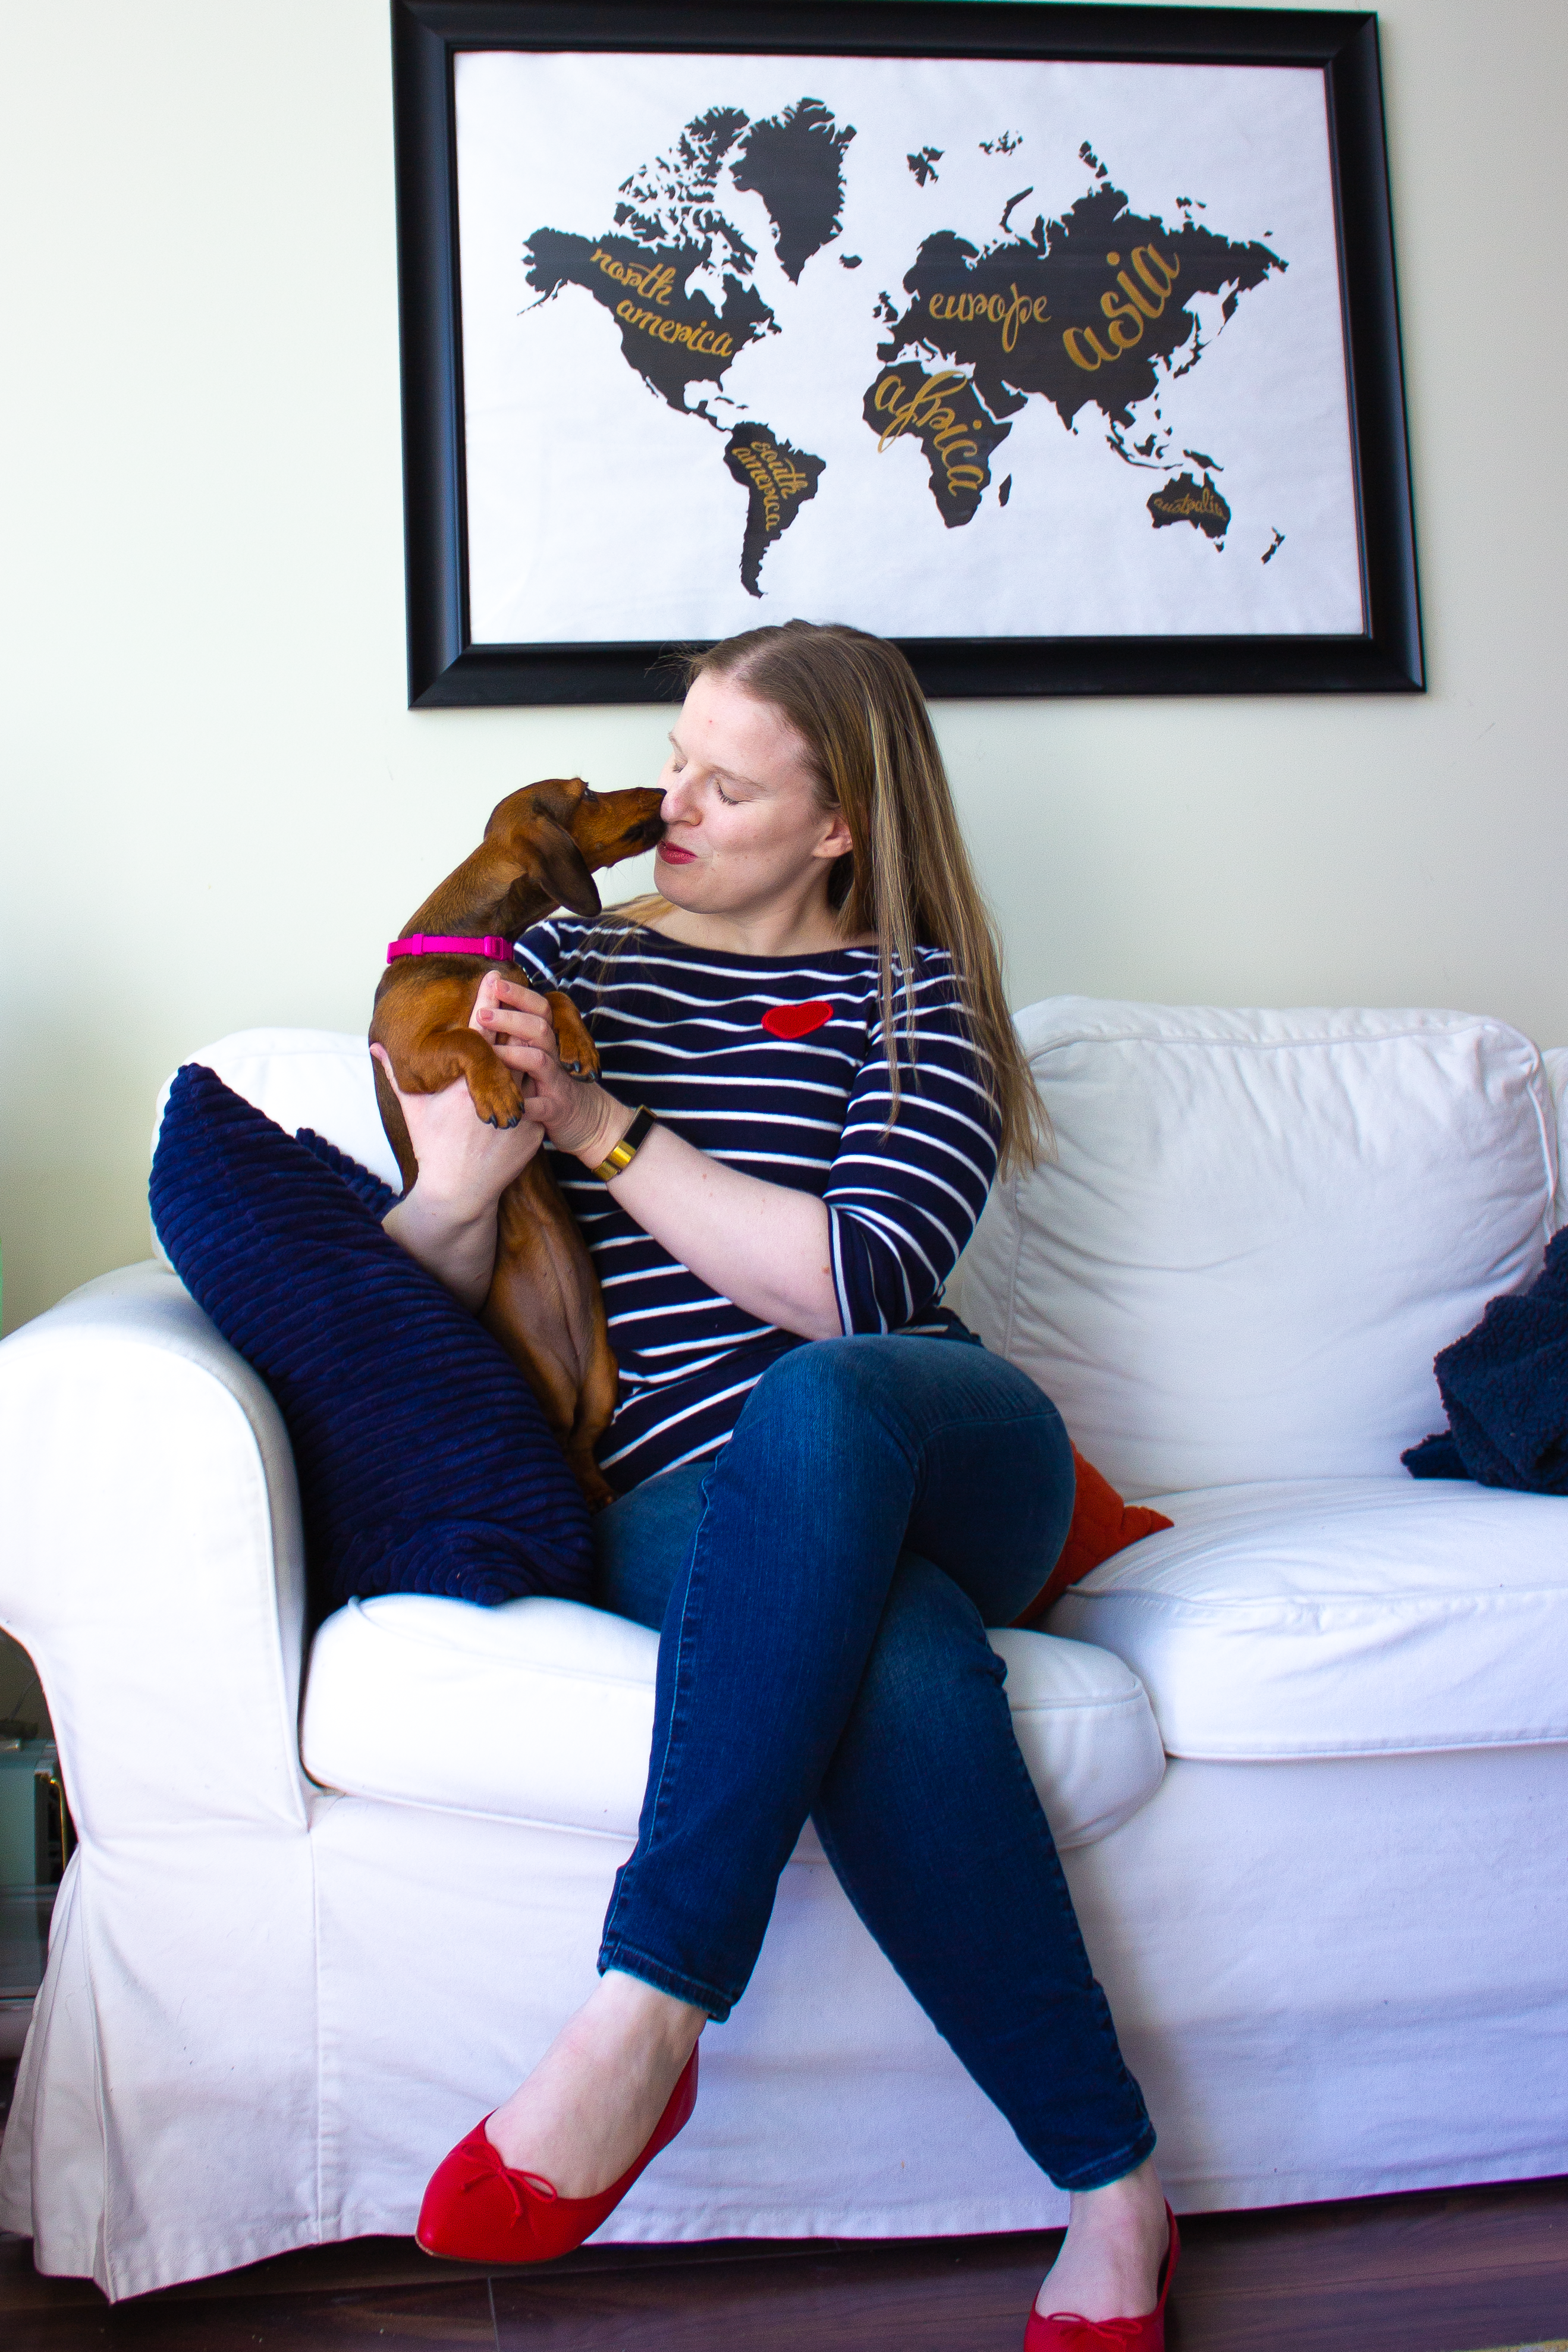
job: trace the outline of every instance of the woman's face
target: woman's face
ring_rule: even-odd
[[[725,677],[705,672],[691,687],[671,736],[671,750],[660,777],[666,834],[655,851],[655,887],[672,904],[691,913],[744,919],[790,907],[802,907],[824,890],[832,862],[851,847],[849,829],[841,814],[822,809],[803,745],[780,712]]]

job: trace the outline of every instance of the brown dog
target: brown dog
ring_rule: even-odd
[[[511,970],[510,942],[559,903],[582,915],[598,914],[601,902],[591,873],[648,847],[663,835],[658,790],[627,790],[599,795],[576,778],[542,781],[511,793],[492,813],[481,845],[422,904],[399,936],[471,937],[496,952],[420,952],[390,962],[376,992],[369,1039],[384,1047],[404,1093],[434,1093],[465,1078],[479,1118],[509,1128],[524,1115],[525,1083],[499,1059],[487,1037],[468,1025],[480,982],[497,965]],[[612,1498],[591,1449],[614,1412],[617,1375],[601,1295],[582,1238],[540,1152],[499,1201],[496,1271],[480,1317],[526,1375],[591,1507]],[[597,1074],[598,1055],[568,997],[549,993],[560,1058],[574,1072]],[[399,1103],[379,1061],[374,1064],[378,1106],[407,1192],[417,1175],[417,1162]]]

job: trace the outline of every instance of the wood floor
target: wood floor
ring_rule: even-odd
[[[542,2273],[480,2273],[426,2261],[408,2241],[368,2240],[295,2255],[110,2308],[88,2283],[37,2278],[25,2241],[0,2239],[0,2344],[6,2352],[78,2352],[125,2345],[163,2352],[1020,2352],[1024,2316],[1055,2241],[1044,2235],[873,2244],[842,2242],[588,2251]],[[1452,2352],[1568,2342],[1568,2179],[1190,2219],[1167,2331],[1170,2352]]]

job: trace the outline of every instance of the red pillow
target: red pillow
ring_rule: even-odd
[[[1127,1505],[1107,1480],[1073,1448],[1076,1490],[1072,1517],[1063,1549],[1045,1585],[1013,1622],[1019,1627],[1037,1624],[1061,1595],[1104,1560],[1148,1535],[1173,1526],[1171,1519],[1149,1507]]]

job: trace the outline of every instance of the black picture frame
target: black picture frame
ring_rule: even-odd
[[[668,646],[656,644],[475,644],[468,628],[460,289],[453,58],[466,48],[830,54],[1304,66],[1322,71],[1328,111],[1365,626],[1357,635],[922,638],[902,641],[925,693],[936,698],[1424,690],[1425,684],[1376,15],[1373,13],[1056,5],[1041,0],[721,0],[719,5],[665,5],[665,0],[392,0],[402,400],[409,704],[414,709],[678,699]]]

